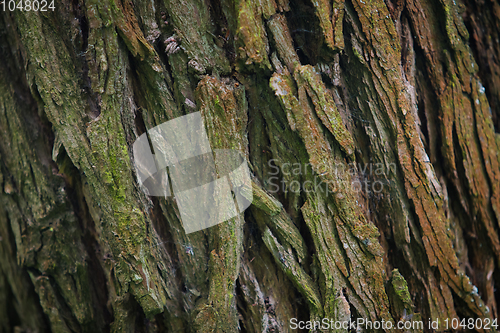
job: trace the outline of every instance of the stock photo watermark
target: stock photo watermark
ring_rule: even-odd
[[[382,163],[369,163],[365,164],[355,163],[338,163],[333,165],[328,171],[324,170],[320,170],[320,176],[324,176],[328,172],[331,177],[316,177],[312,180],[298,181],[301,177],[309,174],[313,174],[313,166],[309,163],[304,164],[300,163],[280,163],[276,159],[272,159],[267,162],[270,170],[266,179],[267,188],[269,192],[274,193],[282,192],[285,193],[291,192],[297,194],[301,192],[310,193],[310,192],[323,193],[336,193],[345,189],[349,189],[354,192],[375,193],[381,193],[387,183],[388,176],[396,173],[397,166],[393,163],[387,165]],[[293,177],[295,180],[288,180]]]
[[[250,174],[246,160],[238,151],[232,150],[212,149],[199,111],[163,123],[149,130],[138,138],[133,145],[134,162],[139,185],[147,195],[165,197],[174,195],[185,232],[189,233],[208,228],[233,218],[249,207],[253,199]],[[341,193],[346,190],[368,193],[381,193],[390,176],[396,174],[396,165],[379,163],[358,164],[354,163],[339,163],[329,167],[320,166],[318,171],[309,163],[281,163],[273,159],[268,161],[270,171],[265,182],[270,193],[291,192]],[[321,177],[304,177],[316,173]],[[308,179],[302,181],[296,179]]]

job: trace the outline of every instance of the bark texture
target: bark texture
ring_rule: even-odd
[[[498,310],[495,288],[500,284],[500,3],[490,0],[260,0],[71,0],[61,0],[49,12],[0,12],[0,315],[1,332],[290,332],[290,319],[339,321],[362,318],[374,321],[422,320],[429,332],[428,320],[439,320],[442,332],[446,318],[496,318]],[[185,235],[175,197],[148,197],[137,183],[132,145],[140,135],[159,124],[196,111],[202,114],[212,149],[238,149],[247,160],[252,176],[253,203],[248,210],[217,226]]]

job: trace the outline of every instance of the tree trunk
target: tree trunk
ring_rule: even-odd
[[[316,331],[394,331],[400,320],[413,322],[412,332],[464,329],[451,318],[465,318],[468,330],[488,325],[494,330],[498,307],[494,288],[500,283],[500,112],[500,4],[491,0],[332,0],[270,0],[58,1],[34,12],[36,0],[12,8],[13,0],[6,0],[0,22],[0,332],[285,332],[314,330],[313,321],[329,320]],[[244,156],[252,177],[244,192],[252,205],[227,221],[187,234],[177,196],[151,197],[138,179],[138,162],[133,142],[157,125],[200,111],[211,148],[237,150]]]

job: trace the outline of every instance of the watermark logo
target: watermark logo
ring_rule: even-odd
[[[245,159],[237,150],[211,149],[200,112],[195,112],[158,125],[148,131],[150,142],[146,133],[142,134],[133,144],[133,151],[135,167],[140,187],[147,195],[164,197],[174,195],[180,213],[183,226],[187,234],[210,227],[228,220],[236,216],[250,206],[253,199],[250,174]],[[151,150],[150,145],[154,149],[154,155]]]
[[[314,167],[309,163],[281,163],[277,160],[272,159],[268,161],[269,171],[266,181],[268,191],[273,194],[281,192],[286,193],[291,192],[297,194],[302,192],[307,193],[318,193],[333,194],[348,190],[352,192],[363,192],[367,194],[378,194],[382,192],[387,181],[391,176],[396,174],[397,167],[396,164],[370,163],[366,164],[354,163],[337,163],[332,165],[327,171],[326,166],[322,166],[325,170],[318,176],[322,176],[328,173],[330,177],[321,179],[315,176],[313,180],[304,177],[308,175],[314,174]],[[300,179],[308,179],[303,181]]]

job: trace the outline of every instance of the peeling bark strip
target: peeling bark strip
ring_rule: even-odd
[[[397,323],[399,319],[425,322],[423,331],[445,331],[445,326],[430,327],[428,320],[442,323],[453,318],[493,319],[499,315],[495,290],[500,282],[500,152],[499,115],[500,49],[495,42],[500,34],[500,8],[497,3],[480,1],[378,0],[146,1],[96,0],[62,2],[51,12],[13,10],[0,15],[0,268],[0,331],[63,332],[291,332],[290,320],[315,322],[327,318],[335,322],[363,320]],[[197,111],[201,112],[212,149],[236,149],[246,158],[253,180],[240,194],[253,201],[252,208],[222,224],[185,235],[175,198],[147,197],[136,180],[132,145],[139,136],[162,123]]]

